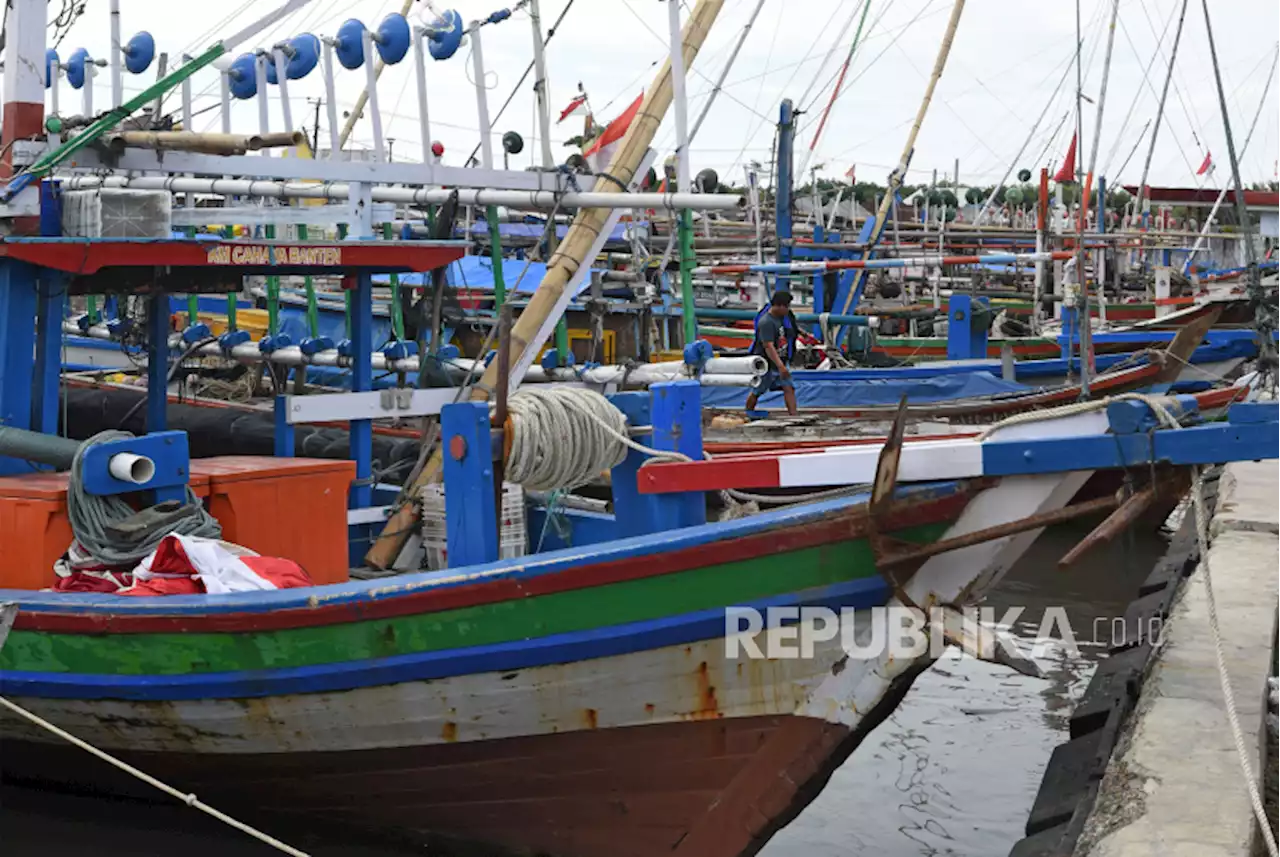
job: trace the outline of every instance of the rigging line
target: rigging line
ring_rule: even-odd
[[[1143,93],[1141,83],[1137,88],[1119,132],[1116,136],[1103,167],[1103,175],[1108,174],[1112,163],[1139,101]],[[1155,49],[1143,70],[1143,79],[1149,83],[1149,73],[1157,58],[1160,54],[1160,48],[1171,24],[1178,7],[1174,6],[1157,41]],[[1118,18],[1118,23],[1135,55],[1139,52],[1129,35],[1122,18]]]
[[[1050,135],[1045,147],[1041,150],[1040,154],[1033,163],[1039,164],[1044,163],[1044,159],[1054,145],[1060,134],[1070,114],[1070,109],[1063,113],[1058,125]]]
[[[1157,123],[1153,132],[1153,138],[1151,142],[1152,151],[1147,155],[1147,165],[1144,169],[1144,181],[1148,171],[1160,122],[1163,118],[1164,124],[1169,124],[1168,117],[1163,115],[1158,108]],[[1175,135],[1174,140],[1189,172],[1194,173],[1194,168],[1186,154],[1185,147],[1179,138]],[[1155,88],[1149,78],[1144,78],[1144,82],[1151,93],[1157,99],[1158,105],[1163,106],[1165,99],[1156,93]],[[1118,21],[1121,31],[1125,36],[1127,42],[1136,54],[1136,48],[1127,30],[1122,21]],[[1176,56],[1179,39],[1175,38],[1172,55]],[[1173,78],[1168,74],[1166,78],[1165,90],[1166,96],[1169,84]]]
[[[865,10],[869,8],[870,0],[861,0],[855,3],[849,16],[840,29],[806,89],[796,102],[802,105],[806,104],[814,85],[836,50],[842,43],[854,19],[862,8],[865,20]],[[841,6],[837,5],[833,11],[826,25],[821,32],[825,32]],[[848,66],[848,60],[844,65]]]
[[[808,148],[803,157],[800,168],[801,175],[807,167],[819,143],[831,111],[834,106],[836,99],[835,95],[853,60],[857,49],[860,44],[868,12],[870,8],[870,0],[866,0],[861,8],[861,16],[856,30],[845,59],[841,66],[835,89],[832,98],[827,102]]]
[[[1192,134],[1198,149],[1204,149],[1200,139],[1203,135],[1203,126],[1193,108],[1190,112],[1181,92],[1185,85],[1185,80],[1182,81],[1183,85],[1179,86],[1180,70],[1175,68],[1174,75],[1173,88],[1184,115],[1192,129]],[[1154,35],[1155,31],[1145,0],[1139,0],[1146,22],[1150,31]],[[1199,137],[1196,131],[1200,132]]]
[[[733,174],[740,164],[748,146],[768,120],[764,120],[755,126],[749,134],[744,137],[742,147],[726,174]],[[765,62],[766,75],[769,71],[777,41],[778,34],[781,29],[781,24],[785,7],[782,3],[779,3],[779,13],[774,28]],[[758,111],[759,100],[763,93],[766,78],[762,77],[753,102],[753,112]]]

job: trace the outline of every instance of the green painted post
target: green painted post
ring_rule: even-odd
[[[94,295],[88,295],[86,298],[86,313],[89,320],[90,324],[96,324],[99,320],[97,297]]]
[[[268,276],[266,280],[268,318],[268,333],[273,336],[278,332],[279,316],[279,278],[275,276]],[[274,224],[269,224],[264,227],[264,234],[267,240],[274,240],[276,236]]]
[[[198,298],[196,294],[188,294],[187,299],[187,304],[188,326],[193,326],[198,323],[198,308],[199,310]],[[184,232],[188,238],[194,238],[196,234],[196,230],[194,226],[189,226],[184,228]]]
[[[318,325],[318,303],[313,278],[309,275],[304,278],[307,303],[307,320],[309,336],[315,337],[319,336]],[[308,232],[305,224],[299,224],[296,229],[300,241],[308,241]]]
[[[567,312],[557,320],[555,331],[555,341],[559,367],[565,366],[570,347],[567,323]],[[549,261],[554,254],[558,244],[558,236],[554,219],[549,233],[545,258]],[[588,264],[592,260],[587,260]]]
[[[506,296],[505,282],[503,277],[502,254],[502,245],[497,216],[496,206],[490,205],[486,207],[486,219],[488,224],[490,240],[490,252],[492,263],[495,297],[495,309],[500,309],[505,302]]]
[[[398,274],[392,273],[390,277],[390,312],[393,336],[398,341],[404,339],[404,325],[403,314],[400,299],[400,284]],[[383,223],[383,236],[385,240],[392,240],[394,236],[392,223]]]
[[[352,296],[349,290],[343,289],[344,303],[344,337],[349,340],[352,335]],[[349,230],[348,224],[344,223],[339,223],[337,227],[337,232],[339,240],[346,240]]]
[[[234,331],[237,329],[237,293],[231,292],[227,294],[227,309],[226,313],[227,321],[227,332]],[[223,238],[227,240],[235,239],[234,225],[227,225],[223,227]]]
[[[684,338],[684,344],[688,345],[697,339],[697,322],[691,271],[695,264],[693,237],[692,211],[686,208],[681,211],[679,222],[680,268]]]

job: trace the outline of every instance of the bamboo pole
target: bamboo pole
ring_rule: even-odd
[[[339,137],[339,149],[345,146],[356,124],[362,116],[369,97],[368,88],[360,93],[343,127]],[[374,72],[374,82],[379,79],[386,65],[381,58],[377,56]],[[404,0],[399,12],[401,16],[407,17],[413,4],[414,0]],[[374,62],[374,56],[365,57],[365,62]],[[376,55],[376,51],[372,52]]]
[[[266,148],[299,146],[306,138],[301,131],[246,135],[176,131],[171,132],[125,131],[107,136],[107,146],[118,155],[128,148],[141,148],[153,150],[182,151],[222,155],[239,155]]]
[[[570,279],[582,264],[594,241],[604,228],[609,211],[598,208],[580,209],[565,237],[549,261],[545,278],[511,330],[512,366],[518,366],[523,355],[540,347],[537,335],[556,307]],[[607,170],[608,178],[597,178],[594,190],[603,193],[618,193],[631,182],[672,102],[674,88],[669,59],[659,71]],[[391,517],[365,557],[369,565],[382,570],[391,566],[414,528],[415,508],[408,503]],[[692,64],[725,0],[698,0],[684,27],[682,39],[683,57],[686,67]],[[416,494],[422,486],[440,481],[442,461],[441,451],[436,449],[413,484],[409,494]],[[498,367],[495,360],[486,370],[481,380],[471,391],[471,400],[484,401],[497,383]]]
[[[863,260],[869,259],[884,229],[887,217],[895,196],[904,179],[913,150],[938,81],[944,70],[959,21],[965,5],[965,0],[956,0],[935,61],[935,65],[905,145],[897,168],[890,179],[889,186],[877,210],[875,229],[868,248],[862,255]],[[851,314],[853,300],[859,293],[863,274],[858,273],[839,312],[843,314]]]

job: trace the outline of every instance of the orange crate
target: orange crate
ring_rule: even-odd
[[[0,478],[0,552],[5,557],[0,566],[0,588],[37,590],[52,587],[55,582],[54,564],[66,551],[73,539],[67,511],[66,495],[69,478],[68,473],[35,472],[27,474]],[[208,495],[209,483],[208,477],[192,476],[192,487],[197,496],[203,498]]]
[[[291,559],[303,567],[317,585],[348,581],[347,497],[350,484],[355,477],[354,461],[246,456],[223,456],[191,460],[192,475],[210,479],[209,511],[221,523],[225,540],[248,548],[260,554]]]

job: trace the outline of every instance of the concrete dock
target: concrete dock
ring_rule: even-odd
[[[1226,712],[1210,622],[1205,576],[1211,579],[1226,662],[1249,759],[1260,791],[1274,793],[1275,755],[1266,758],[1267,677],[1274,675],[1275,642],[1277,637],[1277,557],[1280,546],[1280,466],[1274,461],[1228,465],[1220,481],[1217,507],[1210,522],[1210,550],[1183,587],[1166,620],[1134,710],[1122,730],[1103,777],[1094,806],[1075,848],[1076,857],[1246,857],[1265,853]]]

